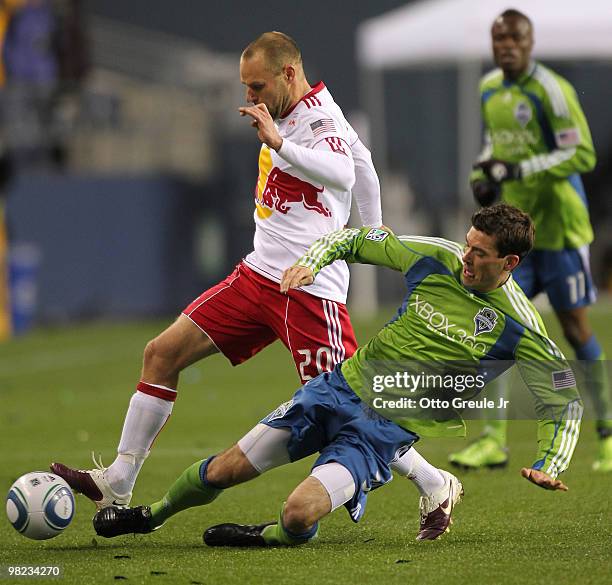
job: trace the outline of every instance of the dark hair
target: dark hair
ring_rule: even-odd
[[[535,228],[529,215],[514,207],[503,203],[499,203],[493,206],[481,208],[473,214],[471,221],[474,228],[495,238],[497,250],[500,257],[511,254],[518,255],[521,260],[532,250],[535,234]]]
[[[498,18],[513,18],[525,20],[529,25],[532,30],[533,28],[532,22],[529,17],[523,13],[516,9],[510,8],[501,13]]]
[[[255,56],[259,52],[263,53],[265,63],[267,68],[275,74],[281,73],[284,65],[291,64],[296,65],[301,64],[302,60],[301,53],[295,41],[289,36],[281,32],[275,31],[264,33],[248,45],[243,51],[242,56],[245,59],[249,59]]]

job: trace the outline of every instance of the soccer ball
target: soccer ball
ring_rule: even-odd
[[[6,510],[9,521],[18,532],[31,539],[38,540],[50,539],[61,533],[70,523],[74,515],[75,503],[72,491],[66,482],[59,476],[45,472],[30,472],[17,479],[8,492]]]

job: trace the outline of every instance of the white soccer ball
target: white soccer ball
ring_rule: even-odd
[[[9,521],[18,532],[31,539],[42,540],[53,538],[62,532],[70,523],[73,517],[75,509],[75,501],[70,487],[62,478],[54,474],[46,472],[31,472],[20,477],[11,487],[7,496],[6,510]]]

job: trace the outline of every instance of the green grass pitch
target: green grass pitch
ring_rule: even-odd
[[[4,516],[0,522],[0,566],[6,575],[7,565],[57,565],[64,571],[57,583],[84,585],[94,583],[224,584],[279,583],[372,583],[565,584],[610,583],[612,579],[612,476],[594,475],[589,469],[597,446],[591,421],[586,423],[570,470],[563,476],[571,491],[564,493],[545,492],[519,477],[519,467],[532,462],[535,449],[535,423],[517,422],[510,425],[511,462],[507,470],[458,474],[466,487],[465,499],[456,509],[452,532],[432,544],[414,541],[418,524],[418,496],[414,487],[400,478],[371,494],[364,519],[356,526],[342,508],[323,521],[319,540],[300,548],[251,550],[209,549],[200,540],[205,527],[222,521],[259,522],[275,518],[284,498],[309,471],[310,459],[273,471],[254,482],[229,490],[210,506],[191,510],[174,518],[156,534],[106,540],[95,536],[91,524],[93,504],[78,496],[75,520],[62,536],[43,542],[28,541],[14,531]],[[21,473],[45,469],[53,459],[84,468],[91,466],[89,453],[93,450],[112,462],[126,407],[139,374],[142,347],[167,323],[160,321],[136,324],[90,325],[67,329],[41,330],[0,347],[0,485],[5,491]],[[285,349],[277,343],[243,366],[232,368],[218,355],[184,371],[175,411],[156,443],[136,486],[133,504],[148,503],[162,495],[172,480],[189,464],[228,446],[297,389],[296,375]],[[444,466],[447,453],[466,444],[460,440],[429,440],[420,442],[419,450],[436,465]],[[603,305],[594,311],[592,321],[608,353],[612,357],[612,311]],[[358,338],[363,341],[387,319],[386,315],[368,323],[357,323]],[[558,328],[550,316],[546,319],[553,337],[560,340]],[[20,583],[25,579],[6,579],[1,582]]]

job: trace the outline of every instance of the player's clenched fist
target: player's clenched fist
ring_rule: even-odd
[[[280,292],[285,293],[290,289],[311,284],[314,280],[312,269],[297,265],[294,265],[287,269],[283,274],[280,285]]]
[[[542,471],[531,468],[521,468],[521,475],[533,483],[545,489],[554,490],[567,491],[568,487],[560,480],[554,478]]]
[[[473,181],[470,185],[475,199],[481,207],[487,207],[496,202],[501,193],[501,187],[499,183],[495,183],[486,179]]]

